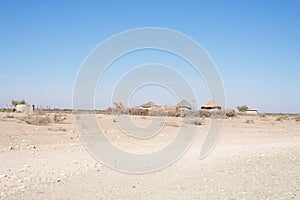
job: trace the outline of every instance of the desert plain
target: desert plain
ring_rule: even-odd
[[[95,160],[87,151],[81,142],[78,132],[74,123],[74,117],[71,113],[49,112],[37,113],[31,117],[26,114],[0,112],[0,199],[127,199],[131,200],[140,199],[259,199],[300,199],[300,121],[298,115],[239,115],[225,119],[222,134],[213,151],[204,159],[199,159],[201,147],[210,125],[211,119],[207,118],[196,119],[202,123],[187,123],[186,126],[196,126],[197,130],[195,139],[190,147],[181,158],[169,166],[155,172],[140,174],[123,173],[112,169]],[[129,152],[138,153],[146,153],[162,148],[176,137],[176,132],[180,125],[181,117],[167,117],[162,131],[154,137],[148,140],[137,140],[122,133],[113,115],[96,114],[96,119],[110,141],[119,148]],[[150,118],[146,116],[131,116],[136,123],[147,124]]]

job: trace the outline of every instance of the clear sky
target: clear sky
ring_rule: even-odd
[[[257,108],[263,112],[271,112],[300,113],[300,94],[299,90],[300,82],[300,1],[279,0],[269,1],[264,0],[216,1],[80,1],[30,1],[1,0],[0,5],[0,106],[3,107],[10,104],[11,99],[24,99],[37,106],[47,106],[63,108],[71,108],[73,85],[81,64],[92,49],[101,42],[113,35],[129,29],[145,27],[162,27],[176,30],[190,36],[203,46],[217,65],[225,84],[227,107],[234,107],[238,105],[245,104],[252,108]],[[200,86],[198,92],[200,104],[208,100],[207,91],[202,91]],[[170,104],[175,101],[167,98],[165,103],[154,95],[153,98],[162,103]],[[107,102],[99,100],[96,104],[101,108],[107,106]]]

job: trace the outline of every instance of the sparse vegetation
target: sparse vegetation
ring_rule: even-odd
[[[36,115],[28,115],[28,116],[21,118],[20,119],[28,124],[35,125],[47,125],[51,123],[51,121],[50,117],[46,116]]]
[[[237,108],[239,112],[245,112],[248,108],[248,106],[246,105],[243,105],[235,107]]]
[[[179,122],[173,121],[167,121],[167,123],[166,121],[164,125],[166,126],[179,127]]]
[[[44,114],[25,115],[27,116],[18,117],[14,117],[17,119],[31,125],[47,125],[51,123],[60,124],[64,123],[66,119],[67,118],[63,115],[54,114],[52,117],[51,115],[47,114],[42,113]]]
[[[50,131],[56,131],[54,132],[59,131],[66,132],[67,130],[67,129],[60,127],[51,127],[47,129]]]
[[[298,116],[295,116],[295,120],[296,122],[300,122],[300,115],[296,115]]]
[[[191,118],[193,119],[189,119],[185,120],[185,123],[189,124],[198,125],[202,125],[202,123],[200,119],[198,118]]]
[[[276,120],[276,121],[280,121],[280,122],[284,120],[286,120],[290,117],[287,115],[281,115],[277,117]]]
[[[15,111],[13,110],[15,109],[7,108],[0,108],[0,112],[6,112],[7,113]]]
[[[62,115],[54,114],[53,118],[53,122],[56,123],[64,123],[64,122],[66,119],[66,117]]]
[[[8,114],[4,117],[10,119],[14,118],[14,115],[13,115]]]
[[[200,117],[204,117],[208,118],[211,117],[211,112],[206,110],[201,110],[199,111]]]
[[[168,114],[163,110],[165,109],[153,109],[149,111],[149,115],[152,116],[165,116]]]
[[[254,120],[252,120],[246,119],[244,122],[244,123],[249,124],[254,124]]]
[[[235,110],[231,109],[226,109],[225,113],[226,111],[226,116],[229,117],[236,117],[236,113]]]
[[[224,110],[216,110],[218,111],[213,111],[211,117],[211,118],[216,119],[225,119],[226,118],[226,114]]]
[[[266,116],[266,114],[265,113],[261,113],[260,112],[259,117],[265,118]]]

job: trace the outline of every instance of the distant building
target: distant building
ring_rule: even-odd
[[[253,115],[257,115],[258,113],[257,109],[247,109],[246,112],[246,114]]]
[[[175,107],[180,109],[181,110],[186,110],[193,111],[196,109],[186,100],[182,100],[182,101],[175,105]]]
[[[211,100],[205,104],[201,106],[201,109],[214,111],[215,110],[221,110],[222,108],[220,104],[218,104],[215,100]]]
[[[29,113],[33,113],[34,107],[34,105],[23,104],[19,104],[17,105],[16,106],[16,111],[18,112]]]
[[[156,104],[154,102],[150,101],[146,103],[139,106],[139,108],[143,109],[150,110],[154,107],[156,107]]]

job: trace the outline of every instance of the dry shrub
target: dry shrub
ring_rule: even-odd
[[[226,109],[225,113],[226,111],[226,116],[229,117],[236,117],[236,113],[235,110],[231,109]]]
[[[212,113],[211,118],[216,119],[225,119],[226,118],[226,114],[224,110],[219,110],[217,111],[212,111]]]
[[[167,123],[166,121],[164,125],[166,126],[179,127],[179,122],[173,121],[167,121]]]
[[[284,120],[288,120],[289,118],[289,116],[287,115],[281,115],[277,117],[276,120],[276,121],[280,121],[280,122]]]
[[[0,112],[7,112],[5,113],[10,112],[8,113],[13,112],[15,111],[15,109],[7,108],[6,108],[0,108]]]
[[[64,123],[65,119],[66,121],[66,116],[57,114],[54,114],[53,118],[53,122],[56,123]]]
[[[259,117],[265,118],[266,116],[266,114],[265,113],[261,113],[260,112]]]
[[[254,124],[254,121],[252,120],[248,120],[248,119],[244,121],[244,123],[249,124]]]
[[[172,117],[179,117],[180,115],[180,113],[173,109],[174,110],[167,110],[167,116]]]
[[[193,118],[191,119],[185,120],[185,123],[188,124],[198,125],[202,125],[202,123],[200,119],[198,118]]]
[[[35,114],[40,115],[46,115],[47,113],[47,111],[40,109],[36,110],[34,110]]]
[[[105,110],[105,114],[112,114],[112,108],[110,107]]]
[[[149,110],[137,108],[130,108],[128,112],[129,112],[130,115],[136,115],[147,116],[149,114]]]
[[[66,132],[67,130],[67,129],[60,127],[56,127],[52,128],[48,128],[49,131],[56,131],[54,132],[59,131]]]
[[[29,115],[20,119],[28,124],[35,125],[47,125],[51,123],[51,121],[50,117],[46,116],[34,115],[36,116],[29,116]]]
[[[192,115],[192,111],[188,110],[182,110],[184,109],[178,111],[180,111],[180,116],[183,117],[191,117]]]
[[[14,117],[14,115],[13,115],[8,114],[4,117],[8,119],[13,119]]]
[[[210,111],[204,110],[200,110],[199,113],[200,117],[204,117],[208,118],[211,117],[212,113]]]
[[[153,109],[149,111],[149,116],[166,116],[167,115],[165,111],[163,110],[165,109],[159,108],[157,109]]]
[[[296,122],[300,122],[300,115],[296,115],[298,116],[295,116],[295,120]]]

